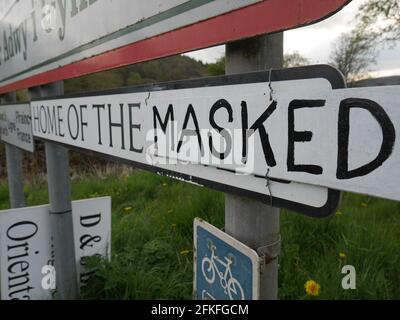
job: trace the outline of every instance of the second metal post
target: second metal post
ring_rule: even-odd
[[[226,194],[225,201],[225,232],[247,245],[256,250],[263,247],[273,246],[278,243],[280,238],[279,231],[279,209],[270,206],[257,201],[234,195]],[[231,43],[226,45],[226,74],[230,74],[263,70],[267,70],[271,68],[281,68],[283,64],[283,32],[271,35],[258,37]],[[261,275],[260,292],[260,299],[272,300],[277,299],[278,293],[278,259],[276,258],[266,263]]]
[[[77,298],[78,292],[76,263],[72,215],[70,179],[69,174],[69,158],[68,149],[64,147],[51,142],[45,142],[46,161],[49,196],[51,216],[51,224],[54,236],[55,256],[56,281],[57,285],[57,297],[63,300]],[[64,93],[63,81],[39,87],[31,88],[30,93],[31,98],[59,95]]]

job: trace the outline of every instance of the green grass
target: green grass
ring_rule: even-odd
[[[82,294],[82,298],[93,299],[192,299],[192,262],[192,225],[194,217],[198,216],[219,227],[223,227],[224,209],[224,197],[222,193],[140,171],[123,178],[111,175],[104,178],[86,177],[73,181],[72,192],[73,200],[106,195],[112,196],[113,209],[112,224],[112,262],[101,261],[99,271]],[[338,210],[342,213],[323,220],[309,218],[295,213],[281,212],[282,253],[280,259],[279,284],[279,298],[284,299],[308,299],[304,290],[304,283],[311,278],[321,285],[320,299],[400,299],[400,293],[400,203],[350,194],[344,194],[342,205]],[[29,205],[47,203],[47,187],[41,184],[26,186],[25,191]],[[353,264],[357,272],[357,290],[343,290],[341,286],[343,264]],[[0,209],[8,208],[8,187],[3,183],[0,187]],[[347,255],[345,259],[338,258],[341,251]]]

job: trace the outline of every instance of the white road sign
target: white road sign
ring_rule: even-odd
[[[1,0],[0,5],[0,93],[7,92],[73,77],[189,51],[248,37],[284,30],[315,22],[334,13],[347,4],[350,0],[253,0],[100,0],[30,0],[26,1],[10,0]]]
[[[30,108],[29,104],[13,104],[9,105],[0,105],[0,139],[5,142],[30,152],[34,152],[34,143],[32,134],[32,130],[30,112]]]
[[[332,83],[318,75],[318,67],[306,67],[289,71],[273,72],[269,83],[269,72],[251,76],[240,75],[203,81],[208,86],[192,87],[200,82],[192,81],[186,89],[184,82],[173,85],[168,89],[156,86],[152,88],[138,88],[115,94],[54,99],[31,102],[33,130],[35,136],[127,159],[168,170],[264,194],[278,194],[269,183],[272,179],[282,179],[392,199],[400,201],[400,154],[396,136],[400,123],[400,86],[392,86],[365,88],[332,89]],[[309,74],[305,79],[284,79],[285,72]],[[217,175],[221,172],[231,172],[227,179]],[[340,75],[335,69],[327,67],[333,73]],[[260,177],[263,184],[255,183]],[[55,120],[49,114],[57,115]]]
[[[327,216],[337,207],[340,193],[325,188],[283,181],[271,175],[273,167],[286,165],[286,154],[288,142],[288,99],[302,99],[329,95],[333,88],[343,87],[343,78],[330,67],[321,67],[276,71],[272,73],[273,100],[270,101],[269,72],[180,82],[127,89],[84,96],[78,96],[40,100],[31,102],[33,132],[35,137],[54,141],[71,146],[100,153],[107,156],[132,161],[143,168],[176,178],[247,196],[252,196],[277,206],[293,209],[314,216]],[[296,143],[296,154],[307,149],[308,144],[301,145]],[[312,71],[317,74],[316,78],[304,79],[300,77],[311,77]]]
[[[15,299],[19,300],[50,299],[54,291],[51,285],[55,280],[52,270],[54,263],[54,255],[53,236],[51,232],[49,205],[20,208],[0,211],[0,264],[1,300],[10,300]],[[85,268],[85,257],[98,255],[109,258],[111,250],[110,244],[111,236],[111,197],[103,197],[72,202],[75,248],[75,253],[78,275],[78,282],[80,286],[84,285],[88,278],[94,271]]]

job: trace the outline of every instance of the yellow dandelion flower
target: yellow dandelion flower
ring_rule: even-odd
[[[185,256],[187,256],[190,252],[190,250],[182,250],[181,252],[180,250],[180,255]]]
[[[342,259],[346,259],[347,255],[345,253],[341,252],[339,254],[339,258]]]
[[[308,280],[305,284],[304,287],[307,294],[311,296],[318,296],[320,293],[320,286],[316,281],[312,280]]]
[[[367,203],[361,203],[361,207],[365,208],[369,205]]]
[[[176,231],[177,225],[178,224],[173,223],[175,224],[171,224],[171,227],[173,231]]]
[[[128,206],[123,209],[125,213],[126,212],[129,212],[133,209],[132,206]]]

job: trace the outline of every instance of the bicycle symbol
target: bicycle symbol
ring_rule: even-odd
[[[221,287],[224,289],[224,293],[228,295],[231,300],[244,300],[244,294],[243,289],[238,280],[232,276],[231,267],[235,260],[234,256],[228,254],[228,257],[224,257],[225,261],[220,259],[215,253],[217,249],[215,245],[209,239],[207,245],[211,252],[211,256],[210,258],[206,256],[202,259],[202,272],[204,277],[209,284],[213,284],[215,281],[215,275],[217,274],[219,278]],[[218,267],[218,264],[222,265],[226,269],[222,273]]]

